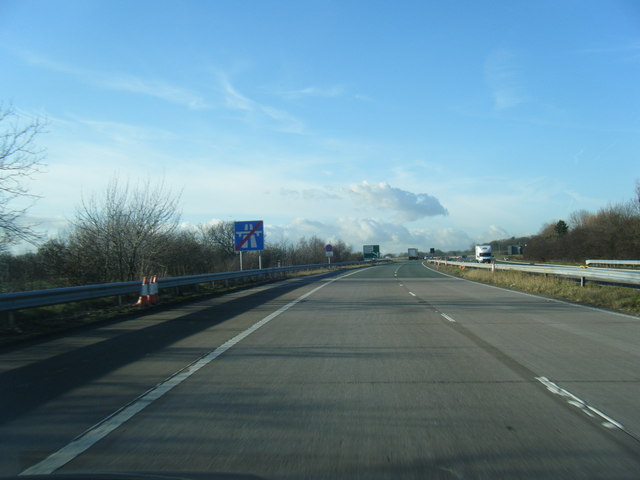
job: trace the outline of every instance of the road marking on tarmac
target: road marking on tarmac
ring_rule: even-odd
[[[450,322],[451,322],[455,323],[456,321],[452,318],[446,314],[445,313],[441,313],[441,316],[448,320]]]
[[[612,429],[616,428],[625,431],[624,426],[599,410],[589,405],[585,402],[568,391],[560,387],[545,377],[534,377],[540,382],[551,392],[564,398],[569,404],[582,410],[587,415],[593,418],[596,416],[605,421],[600,422],[606,428]]]
[[[362,271],[357,270],[330,280],[322,284],[280,308],[215,349],[171,376],[136,399],[115,412],[77,437],[68,444],[36,464],[23,471],[19,475],[51,474],[83,453],[100,440],[105,437],[138,413],[225,352],[242,340],[284,312],[331,283]]]

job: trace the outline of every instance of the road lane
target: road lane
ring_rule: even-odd
[[[592,405],[596,405],[610,416],[619,420],[632,435],[640,439],[640,417],[637,400],[640,395],[640,319],[635,317],[484,285],[446,276],[435,282],[420,277],[420,272],[426,270],[429,276],[434,275],[434,271],[416,263],[402,265],[398,275],[421,300],[456,320],[468,335],[476,336],[520,364],[541,376],[547,377]]]
[[[504,308],[497,297],[410,264],[376,267],[340,280],[313,294],[253,333],[66,466],[61,471],[115,471],[228,472],[251,473],[269,478],[636,478],[640,470],[638,442],[619,430],[605,428],[549,390],[535,378],[552,358],[541,364],[528,360],[536,349],[533,345],[520,356],[501,328],[506,326],[511,340],[533,334],[531,343],[537,341],[538,324],[534,320],[557,310],[557,305],[545,301],[516,307],[511,297],[506,299],[510,314],[526,308],[540,309],[521,325],[499,318],[491,324],[492,312]],[[276,307],[266,303],[262,315]],[[453,322],[441,315],[446,308]]]
[[[252,325],[262,317],[314,287],[320,278],[329,278],[336,273],[311,278],[293,279],[245,290],[174,308],[144,311],[139,317],[110,323],[16,349],[5,349],[0,356],[0,439],[8,439],[0,449],[0,475],[17,474],[67,444],[75,437],[174,373]]]

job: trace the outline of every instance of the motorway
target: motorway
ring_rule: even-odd
[[[0,475],[88,472],[155,472],[202,478],[313,479],[506,479],[640,479],[640,322],[638,318],[519,293],[445,276],[415,261],[288,280],[169,309],[148,310],[139,316],[0,352]]]

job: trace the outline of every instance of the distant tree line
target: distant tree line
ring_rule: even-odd
[[[567,220],[558,220],[545,225],[537,235],[528,240],[524,253],[524,258],[532,260],[568,260],[581,262],[587,259],[640,259],[640,182],[636,182],[636,199],[624,203],[605,207],[594,213],[583,210],[572,213]]]
[[[82,202],[67,233],[40,245],[36,252],[19,255],[13,255],[7,251],[0,253],[0,288],[3,292],[135,280],[145,275],[155,275],[166,277],[239,270],[239,260],[234,248],[234,224],[230,221],[199,225],[189,228],[180,226],[180,216],[178,212],[179,195],[174,195],[162,186],[143,185],[137,189],[113,179],[102,197],[94,197]],[[326,263],[325,241],[315,236],[295,241],[265,242],[265,250],[261,252],[262,268],[303,264]],[[362,255],[353,252],[350,246],[337,240],[333,245],[332,263],[359,259]],[[259,266],[258,252],[243,252],[243,269],[253,269]]]

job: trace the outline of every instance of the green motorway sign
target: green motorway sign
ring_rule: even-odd
[[[363,248],[363,256],[365,260],[370,259],[376,259],[380,258],[380,246],[378,245],[364,245]]]

